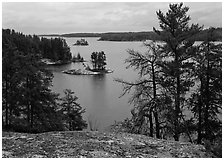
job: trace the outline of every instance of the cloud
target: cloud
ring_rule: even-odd
[[[17,3],[13,2],[9,3],[5,2],[2,5],[2,28],[12,28],[18,31],[28,34],[59,33],[82,32],[96,32],[119,31],[141,31],[152,30],[152,27],[158,27],[158,20],[155,12],[159,10],[166,12],[168,8],[168,3],[161,3],[163,2],[155,3],[140,2],[118,3],[108,2],[104,3],[98,2],[78,2],[72,3],[68,2],[60,3],[48,3],[44,2],[40,3],[36,2],[29,3],[21,2]],[[222,7],[221,3],[191,3],[184,3],[183,4],[190,7],[189,13],[192,19],[192,22],[207,26],[221,26],[222,21],[221,14]]]
[[[185,3],[185,5],[189,5],[190,7],[189,12],[188,12],[191,17],[193,23],[198,23],[201,25],[205,25],[205,27],[209,27],[212,26],[217,27],[221,27],[222,25],[222,4],[219,2],[207,2],[205,3],[194,2],[190,3]]]

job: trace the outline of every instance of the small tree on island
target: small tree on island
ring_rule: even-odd
[[[91,61],[93,65],[93,69],[96,70],[105,70],[106,62],[106,57],[104,51],[100,51],[102,52],[93,52],[91,55]]]
[[[77,56],[74,55],[72,59],[73,62],[84,62],[84,58],[81,56],[79,52],[78,52]]]
[[[77,59],[81,59],[81,56],[79,52],[77,55]]]

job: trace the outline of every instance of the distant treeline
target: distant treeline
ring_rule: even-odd
[[[102,41],[135,41],[154,40],[161,40],[161,37],[160,39],[159,35],[152,31],[148,31],[150,32],[117,32],[99,33],[76,33],[64,34],[58,35],[60,34],[42,35],[43,36],[52,36],[69,37],[100,37],[99,40]],[[193,37],[196,41],[202,41],[206,38],[208,30],[209,29],[205,29]],[[221,41],[222,39],[222,28],[215,28],[214,35],[214,36],[217,41]]]
[[[102,41],[136,41],[153,40],[160,40],[159,36],[154,32],[150,31],[152,32],[116,32],[118,33],[114,32],[113,32],[102,34],[99,40]]]
[[[125,32],[115,33],[117,32],[112,33],[108,33],[102,34],[100,39],[98,40],[105,41],[136,41],[153,40],[162,40],[162,39],[159,35],[152,31],[150,32]],[[192,37],[194,40],[198,41],[202,41],[207,38],[206,37],[208,32],[208,29],[206,29],[200,32],[196,35]],[[214,31],[214,39],[217,41],[221,41],[222,39],[222,28],[216,28]]]
[[[40,36],[48,36],[63,37],[102,37],[100,36],[104,33],[69,33],[67,34],[49,34],[45,35],[47,34],[39,35]]]
[[[69,34],[63,34],[59,36],[66,37],[101,37],[102,34],[100,33],[73,33]]]
[[[198,41],[205,41],[203,40],[207,39],[207,37],[209,29],[206,29],[200,32],[196,35],[194,37],[195,40]],[[215,28],[213,32],[213,39],[217,41],[222,41],[222,28]]]

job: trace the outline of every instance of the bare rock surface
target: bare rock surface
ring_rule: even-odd
[[[196,145],[189,143],[162,140],[148,137],[143,135],[138,135],[126,133],[99,132],[83,131],[68,131],[64,132],[50,132],[38,134],[17,133],[13,132],[2,132],[2,157],[5,158],[72,158],[102,158],[145,158],[172,158],[176,157],[183,158],[207,158],[212,156],[206,153],[205,148],[201,145]]]

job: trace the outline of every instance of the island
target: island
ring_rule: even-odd
[[[82,40],[77,40],[75,44],[72,45],[78,45],[85,46],[89,45],[87,41],[84,39],[80,39]]]
[[[61,72],[64,73],[74,75],[100,75],[108,73],[112,73],[114,71],[109,69],[102,71],[94,71],[86,69],[72,69],[70,70],[66,70]]]
[[[47,65],[62,65],[66,64],[71,63],[71,60],[60,60],[54,61],[50,59],[46,58],[42,58],[44,59],[41,59],[41,62]]]
[[[74,69],[62,71],[63,73],[75,75],[100,75],[108,73],[112,73],[114,71],[110,69],[106,69],[106,57],[104,52],[102,51],[100,52],[93,52],[91,56],[91,62],[93,66],[93,68],[90,68],[89,65],[83,62],[84,69]],[[79,57],[81,57],[80,55]]]

